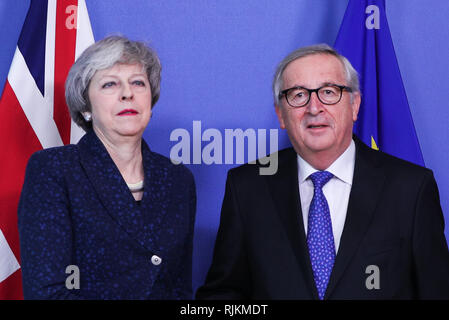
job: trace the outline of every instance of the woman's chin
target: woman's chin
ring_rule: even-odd
[[[125,137],[133,137],[140,138],[142,135],[145,129],[146,128],[132,126],[134,127],[124,127],[118,128],[116,132],[118,133],[118,135]]]
[[[141,138],[144,130],[125,130],[119,133],[121,136],[128,137],[132,137]]]

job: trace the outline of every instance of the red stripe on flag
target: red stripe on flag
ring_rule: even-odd
[[[71,121],[69,112],[65,100],[65,94],[64,84],[69,71],[75,60],[77,12],[77,0],[58,0],[56,10],[56,22],[55,45],[55,66],[54,89],[54,115],[53,117],[64,144],[70,144],[70,133]]]
[[[0,299],[3,300],[22,300],[23,298],[22,281],[22,276],[21,269],[19,269],[2,282],[0,284]]]
[[[27,163],[31,155],[36,151],[42,149],[42,147],[11,87],[7,80],[0,102],[0,109],[4,115],[8,116],[8,121],[2,121],[0,128],[0,157],[1,161],[0,172],[0,227],[11,249],[19,262],[20,264],[20,253],[19,238],[17,226],[17,209],[24,178]],[[21,299],[22,285],[20,271],[11,281],[9,278],[3,281],[0,286],[0,299]],[[7,297],[2,295],[7,292]],[[15,294],[20,291],[19,295]]]

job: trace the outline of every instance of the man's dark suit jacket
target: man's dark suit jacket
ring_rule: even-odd
[[[444,220],[440,204],[437,186],[431,171],[369,148],[356,139],[356,155],[355,168],[345,224],[335,262],[324,299],[449,299],[449,255],[444,233]],[[307,246],[298,188],[297,159],[295,151],[291,148],[279,151],[279,165],[277,173],[271,176],[259,175],[259,165],[247,164],[229,171],[212,264],[204,284],[197,292],[197,299],[318,299]],[[380,289],[368,289],[366,283],[373,284],[373,271],[369,269],[370,264],[379,267]]]
[[[136,203],[118,169],[101,142],[91,129],[77,144],[43,150],[36,153],[29,159],[18,211],[18,218],[24,295],[26,299],[192,299],[191,277],[192,267],[192,248],[196,198],[193,176],[186,167],[173,165],[169,159],[151,151],[142,139],[142,153],[145,179],[144,194],[140,204]],[[66,278],[74,274],[72,270],[66,275],[67,265],[78,265],[80,277],[80,289],[66,289]],[[153,256],[159,256],[163,261],[155,261]]]

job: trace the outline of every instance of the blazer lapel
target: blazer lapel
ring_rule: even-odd
[[[341,238],[339,250],[334,265],[325,296],[325,300],[330,296],[338,283],[351,259],[355,253],[372,219],[385,179],[385,175],[380,165],[373,156],[375,151],[371,150],[355,137],[356,147],[356,156],[353,182],[350,195],[345,223]]]
[[[168,166],[161,163],[160,159],[151,151],[145,141],[142,138],[142,154],[145,178],[144,192],[141,204],[142,216],[147,227],[147,231],[141,236],[145,238],[146,245],[152,248],[154,253],[163,255],[163,247],[172,242],[173,235],[168,232],[171,230],[169,223],[172,221],[166,221],[169,217],[168,213],[170,204],[169,194],[170,186],[176,183],[168,173]]]
[[[318,294],[314,281],[306,239],[300,202],[296,153],[292,147],[280,152],[279,157],[279,168],[277,174],[270,176],[266,176],[270,190],[280,218],[285,228],[286,233],[304,277],[306,284],[312,296],[317,300]]]
[[[100,200],[107,212],[111,217],[129,236],[137,241],[140,245],[154,253],[155,249],[151,247],[147,232],[143,229],[144,221],[140,207],[137,205],[122,176],[103,144],[98,138],[92,129],[85,134],[78,144],[81,164],[94,188]],[[150,181],[145,176],[145,182]]]

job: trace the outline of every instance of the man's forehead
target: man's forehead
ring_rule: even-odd
[[[335,81],[344,81],[345,77],[345,72],[343,64],[337,57],[329,54],[313,54],[293,60],[286,67],[283,74],[283,79],[286,84],[298,81],[311,81],[324,84],[327,83],[335,83]]]

